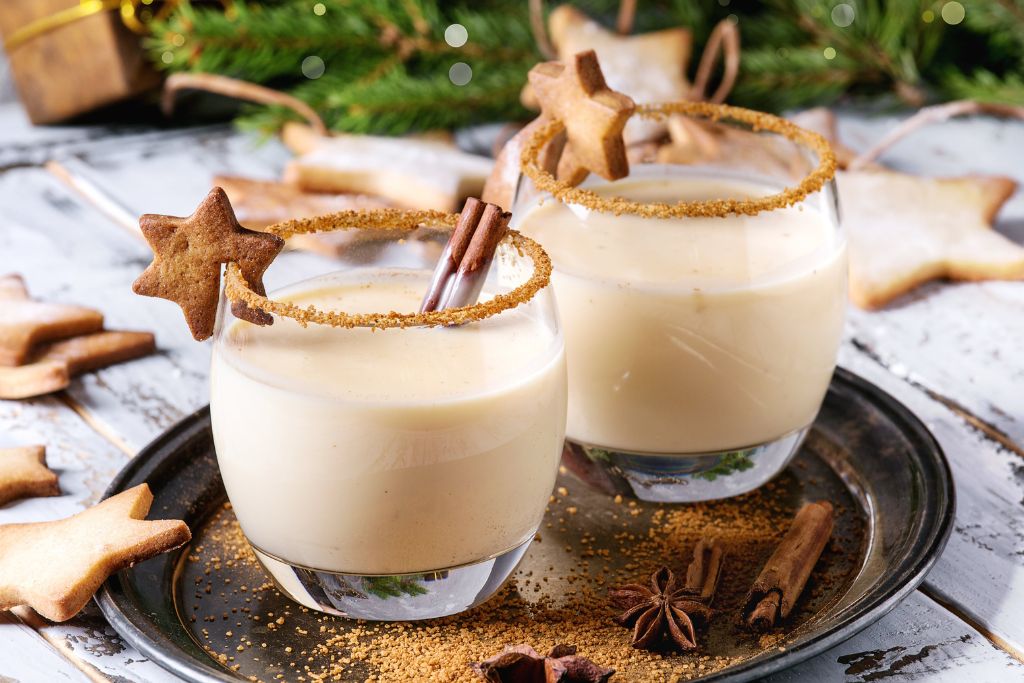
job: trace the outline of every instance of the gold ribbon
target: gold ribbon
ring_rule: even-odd
[[[138,6],[152,4],[153,0],[80,0],[77,5],[37,19],[18,29],[4,40],[4,46],[9,51],[13,50],[36,37],[96,14],[117,9],[125,26],[137,33],[142,34],[146,33],[146,25],[139,17]],[[163,18],[177,2],[169,0],[164,2],[156,18]]]

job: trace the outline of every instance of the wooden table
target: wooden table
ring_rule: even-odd
[[[87,201],[41,165],[52,158],[62,160],[77,175],[117,197],[131,215],[148,212],[188,215],[208,190],[212,173],[225,172],[274,178],[288,155],[276,142],[262,145],[225,127],[164,131],[143,127],[114,130],[94,128],[30,129],[16,105],[3,105],[0,116],[0,272],[21,272],[37,298],[101,307],[111,328],[156,330],[160,352],[152,357],[86,375],[57,395],[30,401],[0,401],[0,446],[42,443],[61,478],[62,497],[26,500],[0,508],[0,523],[62,518],[96,502],[114,474],[147,442],[207,401],[208,344],[193,343],[175,305],[132,295],[129,284],[150,260],[150,251],[127,219]],[[958,497],[956,526],[946,551],[922,587],[887,616],[848,642],[771,679],[777,681],[969,680],[973,682],[1024,679],[1024,393],[1024,282],[930,285],[878,314],[851,310],[840,364],[884,388],[914,411],[933,430],[953,465]],[[0,681],[168,681],[177,679],[123,643],[92,605],[68,623],[52,624],[24,609],[0,613]],[[975,118],[933,126],[892,150],[885,159],[899,168],[933,174],[1002,173],[1024,182],[1024,124]],[[287,251],[267,274],[268,288],[332,269],[327,258]],[[842,137],[855,148],[863,148],[896,123],[892,117],[873,118],[851,113],[841,117]],[[1024,191],[1004,209],[999,228],[1024,243]]]

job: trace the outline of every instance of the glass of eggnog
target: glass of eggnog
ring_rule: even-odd
[[[755,489],[779,473],[795,453],[818,412],[835,367],[846,307],[846,243],[838,218],[833,155],[823,138],[781,119],[748,110],[701,102],[639,106],[635,115],[666,121],[676,142],[656,150],[637,148],[627,177],[609,181],[592,175],[577,188],[560,181],[541,163],[545,146],[562,132],[557,120],[538,130],[523,148],[523,171],[513,204],[516,227],[544,245],[554,264],[553,283],[566,336],[569,384],[566,465],[610,491],[653,501],[682,502],[722,498]]]
[[[211,377],[211,420],[218,462],[235,515],[257,558],[283,592],[306,607],[350,617],[377,620],[427,619],[457,613],[481,603],[495,593],[512,572],[536,534],[553,486],[563,445],[567,395],[563,339],[546,273],[536,263],[547,258],[534,242],[513,234],[500,246],[477,304],[453,310],[417,313],[438,255],[437,241],[410,231],[421,219],[412,211],[410,217],[384,240],[366,240],[362,254],[350,254],[343,270],[298,282],[262,298],[246,287],[238,271],[229,269],[214,340]],[[258,326],[232,315],[233,304],[259,308],[273,317],[273,325]],[[341,213],[318,220],[345,223]],[[351,221],[366,228],[366,213]],[[289,232],[289,224],[277,224],[278,234]]]

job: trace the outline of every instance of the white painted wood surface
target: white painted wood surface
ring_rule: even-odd
[[[916,412],[936,434],[953,463],[959,498],[956,529],[948,549],[923,588],[868,630],[815,659],[772,678],[778,681],[861,680],[1024,680],[1020,662],[1024,646],[1024,518],[1024,283],[933,285],[880,313],[852,312],[840,363],[886,389]],[[133,296],[128,285],[148,261],[148,250],[133,233],[115,224],[36,165],[50,158],[74,158],[78,170],[136,212],[189,213],[206,192],[214,172],[273,177],[288,154],[274,143],[255,148],[252,139],[221,129],[159,133],[136,130],[114,136],[92,132],[36,133],[40,144],[21,144],[0,125],[0,201],[0,269],[24,272],[35,295],[101,306],[112,326],[155,330],[161,354],[86,376],[57,397],[27,402],[0,402],[0,443],[47,442],[60,471],[65,497],[18,503],[0,510],[19,520],[67,515],[94,500],[126,458],[176,420],[205,403],[208,346],[192,342],[174,305]],[[23,681],[42,680],[14,655],[39,649],[53,660],[56,681],[67,662],[81,663],[87,675],[139,681],[172,679],[110,634],[94,611],[65,624],[0,619],[0,671]],[[1014,175],[1024,183],[1024,125],[973,119],[939,125],[893,150],[886,159],[904,169],[951,175],[971,171]],[[331,268],[325,258],[287,252],[267,273],[270,287]],[[893,119],[842,118],[841,131],[850,145],[862,148],[892,125]],[[999,228],[1024,242],[1024,193],[1017,193]]]

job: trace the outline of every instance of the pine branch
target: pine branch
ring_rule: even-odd
[[[1024,76],[1020,73],[1011,73],[1001,78],[989,71],[983,70],[978,70],[969,75],[956,72],[951,73],[941,84],[942,90],[951,99],[973,99],[986,102],[1008,103],[1019,105],[1024,105]]]
[[[833,102],[855,83],[865,78],[860,69],[860,65],[848,58],[838,56],[833,60],[827,60],[820,49],[816,47],[800,48],[765,48],[748,50],[743,53],[741,64],[741,76],[730,99],[738,104],[777,111]]]
[[[171,71],[206,71],[255,81],[288,91],[313,106],[335,130],[390,133],[526,116],[517,99],[528,69],[540,58],[530,31],[526,0],[319,0],[326,11],[316,14],[312,0],[235,0],[230,14],[215,5],[180,4],[169,18],[159,24],[147,44],[156,63]],[[743,45],[742,67],[732,101],[759,109],[780,110],[832,102],[850,93],[867,95],[894,92],[908,102],[921,103],[927,93],[999,101],[1020,101],[1024,80],[1024,0],[963,0],[967,15],[962,25],[948,26],[940,16],[946,0],[843,0],[854,9],[852,23],[840,19],[837,0],[773,0],[721,3],[686,0],[644,0],[635,23],[637,33],[682,25],[694,33],[695,60],[715,23],[730,15],[739,22]],[[248,107],[242,120],[247,126],[271,130],[294,115],[282,109]],[[611,27],[620,0],[570,0],[575,6]],[[473,68],[472,82],[459,88],[448,81],[448,67],[462,60]],[[469,41],[456,49],[446,44],[443,33],[450,23],[460,23],[468,29]],[[311,55],[323,59],[326,72],[314,81],[302,76],[302,61]]]
[[[1017,60],[1024,60],[1024,0],[975,0],[965,3],[965,23],[972,31],[986,36],[990,50]]]
[[[403,66],[397,66],[375,80],[346,82],[327,75],[293,89],[292,94],[307,102],[319,112],[329,127],[335,130],[360,133],[401,134],[410,130],[457,127],[490,120],[524,117],[528,115],[519,104],[519,95],[526,72],[535,63],[531,60],[517,64],[505,64],[499,69],[490,69],[487,62],[468,62],[473,70],[473,77],[467,85],[457,86],[450,81],[446,69],[432,76],[415,77]],[[246,115],[242,121],[247,127],[265,131],[276,130],[285,120],[295,119],[295,113],[281,108],[261,108]]]

